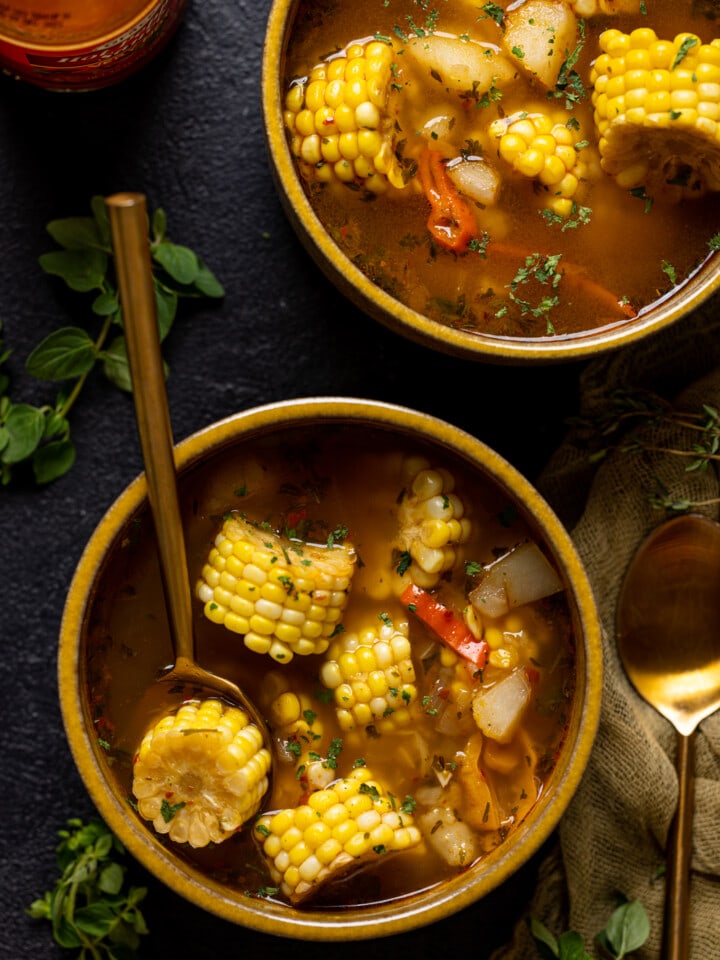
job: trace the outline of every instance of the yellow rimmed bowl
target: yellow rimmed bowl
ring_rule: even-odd
[[[600,324],[581,332],[559,335],[523,337],[501,336],[455,328],[428,317],[397,299],[372,281],[350,258],[333,239],[314,208],[290,150],[283,114],[287,91],[286,60],[287,48],[295,26],[300,0],[274,0],[269,17],[265,40],[262,76],[262,101],[265,135],[272,173],[283,208],[302,245],[326,276],[344,296],[362,311],[394,332],[434,350],[466,359],[492,363],[522,365],[584,360],[631,344],[668,327],[692,313],[720,290],[720,255],[708,255],[683,284],[638,313],[635,318]]]
[[[507,840],[466,871],[423,891],[385,903],[327,909],[292,907],[246,895],[246,891],[205,872],[199,864],[152,832],[128,803],[129,789],[116,776],[117,765],[104,745],[123,710],[132,710],[143,690],[171,655],[161,591],[150,585],[159,578],[153,537],[144,552],[133,549],[148,526],[149,512],[144,474],[131,483],[108,510],[85,548],[70,587],[62,622],[59,653],[59,691],[63,720],[75,762],[97,810],[133,856],[171,890],[217,916],[263,933],[306,940],[366,939],[404,932],[444,918],[484,897],[522,867],[552,833],[575,792],[590,755],[599,716],[602,671],[600,629],[591,589],[568,533],[541,496],[513,466],[471,435],[438,419],[404,407],[361,399],[326,397],[274,403],[237,414],[195,433],[176,446],[180,498],[191,566],[198,492],[221,505],[228,479],[217,482],[225,463],[241,461],[250,444],[305,444],[320,430],[347,430],[354,443],[380,435],[393,451],[417,444],[439,463],[453,462],[514,507],[553,560],[563,580],[573,628],[576,657],[575,693],[569,711],[567,734],[545,789],[528,815]],[[228,670],[228,663],[205,662],[211,669]]]

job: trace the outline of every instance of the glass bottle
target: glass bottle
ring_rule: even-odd
[[[154,57],[170,38],[185,11],[187,0],[0,0],[0,68],[8,74],[42,87],[59,90],[90,90],[115,83],[134,72]]]

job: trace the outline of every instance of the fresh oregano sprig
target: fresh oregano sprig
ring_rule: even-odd
[[[131,960],[136,957],[141,937],[149,932],[139,906],[146,894],[146,887],[126,886],[125,848],[118,839],[102,821],[94,819],[87,823],[75,818],[67,821],[67,828],[57,831],[61,841],[56,849],[57,863],[60,874],[55,887],[30,905],[28,912],[34,919],[45,919],[51,923],[54,940],[62,948],[76,951],[77,960]]]
[[[60,219],[47,223],[47,231],[61,249],[41,255],[38,262],[45,272],[61,279],[72,291],[94,295],[89,322],[84,326],[66,326],[52,332],[33,349],[25,364],[26,373],[38,380],[61,383],[54,402],[39,406],[11,401],[8,376],[0,371],[0,482],[6,486],[18,464],[30,463],[38,484],[46,484],[65,474],[76,460],[68,416],[90,373],[99,365],[107,378],[122,390],[131,391],[131,385],[108,219],[103,198],[95,195],[91,201],[92,216]],[[194,251],[169,240],[165,213],[159,208],[151,217],[149,238],[160,339],[164,341],[173,326],[180,297],[223,297],[222,285]],[[10,356],[0,340],[0,367]]]
[[[607,960],[621,960],[642,946],[649,936],[650,926],[646,912],[639,900],[631,901],[623,901],[612,914],[604,930],[598,933],[595,939],[595,943],[600,952],[598,956]],[[576,931],[566,931],[556,938],[545,925],[532,916],[529,921],[531,932],[536,944],[539,955],[544,960],[595,960],[592,954],[588,953],[583,937]]]

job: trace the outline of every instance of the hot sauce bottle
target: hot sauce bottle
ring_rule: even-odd
[[[116,83],[140,68],[156,55],[168,41],[178,25],[187,5],[187,0],[0,0],[0,67],[5,73],[44,88],[59,90],[90,90]]]

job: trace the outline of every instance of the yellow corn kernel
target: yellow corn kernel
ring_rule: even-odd
[[[391,97],[393,48],[387,42],[371,41],[367,43],[352,43],[343,52],[313,69],[308,77],[293,82],[285,97],[285,126],[292,135],[291,148],[305,178],[327,182],[332,179],[345,183],[356,182],[372,193],[383,193],[391,185],[400,190],[406,186],[406,178],[395,152],[395,127],[389,103]],[[312,139],[314,135],[321,138],[340,136],[338,142],[328,146]]]
[[[381,617],[379,627],[372,626],[358,632],[343,633],[331,643],[320,671],[320,680],[326,688],[333,691],[337,718],[344,732],[372,725],[376,731],[382,732],[410,723],[409,705],[416,699],[415,673],[408,636],[408,625],[405,621],[396,626]]]
[[[687,197],[699,197],[710,190],[716,190],[720,180],[720,84],[704,82],[717,68],[720,57],[720,39],[704,45],[695,34],[681,33],[672,40],[659,39],[652,29],[642,28],[625,35],[616,30],[604,31],[599,40],[602,52],[591,69],[592,95],[602,168],[624,189],[643,187],[649,195],[677,201]]]
[[[395,811],[386,790],[365,767],[359,767],[346,777],[335,781],[325,788],[311,793],[307,804],[263,815],[255,822],[254,833],[264,854],[272,878],[293,905],[303,903],[329,883],[382,857],[411,849],[422,841],[412,813]]]
[[[138,811],[143,818],[151,821],[156,832],[168,835],[171,840],[198,848],[225,840],[256,814],[269,785],[268,776],[271,764],[271,755],[264,745],[262,733],[242,709],[225,705],[218,700],[210,699],[203,701],[187,701],[173,714],[164,717],[145,734],[134,763],[132,791],[138,802]]]
[[[296,655],[324,653],[346,606],[356,559],[355,550],[348,544],[336,544],[326,548],[287,540],[238,516],[225,521],[196,585],[196,595],[203,601],[205,614],[210,620],[244,636],[244,645],[255,652],[269,655],[280,663],[287,663]]]

